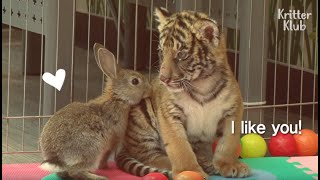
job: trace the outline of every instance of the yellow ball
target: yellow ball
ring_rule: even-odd
[[[265,141],[260,135],[252,133],[253,134],[248,134],[244,136],[241,138],[242,150],[240,156],[243,158],[250,158],[259,157],[263,157],[266,155],[267,149],[267,145]]]

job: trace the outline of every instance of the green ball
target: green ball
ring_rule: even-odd
[[[248,158],[263,157],[266,155],[267,149],[267,145],[265,141],[260,135],[252,133],[253,134],[248,134],[244,136],[241,138],[242,150],[240,156],[243,158]]]

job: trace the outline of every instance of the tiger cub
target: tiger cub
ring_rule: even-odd
[[[140,105],[131,111],[129,123],[123,148],[116,158],[117,166],[134,175],[143,176],[151,172],[160,172],[170,177],[187,170],[199,172],[208,180],[208,175],[219,174],[225,177],[246,177],[250,175],[250,168],[245,164],[240,162],[235,155],[239,144],[240,134],[240,122],[242,118],[243,110],[242,99],[238,84],[231,70],[227,61],[225,42],[223,34],[219,32],[217,23],[206,15],[198,12],[186,11],[171,14],[165,9],[161,8],[154,11],[159,23],[158,28],[160,33],[159,50],[161,55],[160,60],[160,75],[152,81],[153,89],[153,94],[150,101],[142,101]],[[213,141],[217,136],[221,136],[213,156],[211,148]],[[233,120],[235,124],[235,130],[232,134],[231,125]]]

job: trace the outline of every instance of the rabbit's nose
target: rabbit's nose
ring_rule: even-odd
[[[162,75],[160,75],[160,81],[161,81],[167,84],[169,83],[171,79],[166,77]]]
[[[143,98],[147,98],[151,96],[152,94],[152,89],[151,88],[147,88],[149,89],[144,93]]]

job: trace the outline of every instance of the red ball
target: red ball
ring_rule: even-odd
[[[280,132],[279,133],[271,138],[269,142],[269,151],[272,156],[292,156],[296,155],[297,151],[296,144],[294,137],[290,134],[284,134]]]
[[[317,154],[318,150],[318,138],[317,134],[313,131],[308,129],[303,129],[302,131],[301,129],[301,134],[294,135],[294,139],[296,140],[297,148],[297,154],[300,156],[313,156]]]
[[[168,179],[164,174],[155,172],[154,173],[150,173],[146,175],[141,179],[145,180],[168,180]]]
[[[212,147],[212,151],[214,154],[217,145],[218,143],[218,139],[217,139],[213,142]],[[240,142],[238,148],[236,152],[236,157],[239,157],[241,153],[242,148],[241,150],[241,145]]]

